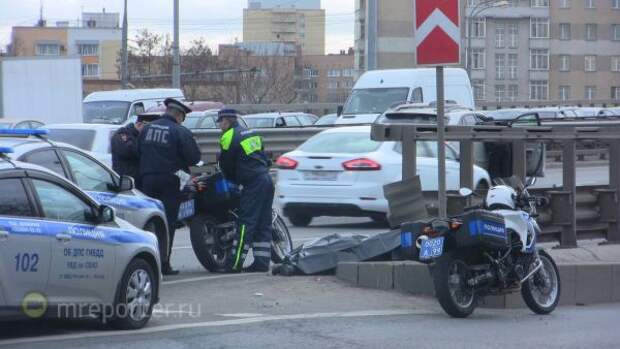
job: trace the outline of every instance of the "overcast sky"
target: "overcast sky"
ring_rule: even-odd
[[[203,37],[212,48],[217,48],[217,44],[242,41],[242,26],[243,10],[247,5],[247,0],[180,0],[181,42],[182,46],[193,39]],[[326,12],[326,47],[328,54],[353,46],[354,0],[322,0],[322,5]],[[129,0],[129,16],[130,38],[140,29],[146,28],[159,33],[172,33],[172,0]],[[74,25],[82,12],[99,12],[105,7],[107,12],[122,12],[123,0],[42,0],[44,17],[48,21],[48,25],[54,25],[55,21],[68,20]],[[0,46],[5,47],[10,41],[11,26],[33,26],[39,17],[40,0],[0,0]]]

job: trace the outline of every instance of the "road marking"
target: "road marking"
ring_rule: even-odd
[[[427,315],[437,313],[435,312],[416,310],[372,310],[364,311],[298,314],[284,315],[272,315],[249,318],[225,320],[180,324],[155,326],[133,331],[105,331],[93,333],[85,332],[63,335],[54,335],[29,338],[25,338],[6,340],[0,341],[0,346],[55,341],[78,340],[116,336],[134,336],[144,334],[149,334],[180,330],[216,327],[245,325],[269,322],[292,320],[311,320],[315,319],[369,317],[409,315]]]
[[[238,274],[228,274],[224,275],[208,276],[191,278],[175,280],[166,281],[162,282],[162,285],[170,285],[179,284],[202,281],[211,280],[223,279],[236,278],[258,276],[265,276],[265,274],[259,273],[240,273]]]
[[[252,313],[238,313],[236,314],[215,314],[218,316],[226,317],[245,318],[254,318],[264,316],[264,314]]]

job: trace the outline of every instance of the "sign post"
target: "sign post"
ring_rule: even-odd
[[[445,107],[444,84],[444,65],[458,65],[460,61],[460,45],[461,41],[460,28],[460,11],[459,0],[414,0],[415,26],[416,65],[436,66],[437,109],[438,155],[438,217],[447,218],[446,168],[445,135]]]

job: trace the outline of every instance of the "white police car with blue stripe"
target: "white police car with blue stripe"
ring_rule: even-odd
[[[0,256],[0,319],[55,317],[70,318],[96,315],[119,329],[137,329],[143,327],[150,319],[153,307],[158,301],[161,278],[161,266],[157,238],[153,233],[141,230],[114,215],[114,209],[109,206],[100,204],[74,184],[41,166],[10,160],[7,155],[13,152],[12,148],[0,147]]]

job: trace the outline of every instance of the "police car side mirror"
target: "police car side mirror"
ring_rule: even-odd
[[[120,181],[118,187],[118,191],[121,192],[129,191],[134,189],[135,187],[134,180],[133,178],[129,176],[124,175],[120,177]]]
[[[110,207],[105,205],[101,205],[99,208],[98,213],[98,219],[99,223],[108,223],[114,221],[115,216],[114,214],[114,210]]]

